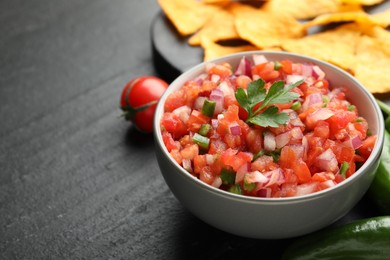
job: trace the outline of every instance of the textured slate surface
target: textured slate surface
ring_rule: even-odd
[[[155,157],[152,136],[139,134],[127,123],[121,119],[118,105],[120,92],[127,81],[136,76],[157,74],[153,62],[150,27],[153,20],[159,13],[159,8],[155,0],[134,1],[130,0],[37,0],[33,1],[1,0],[0,8],[0,258],[7,259],[219,259],[269,255],[276,259],[289,240],[267,241],[241,238],[224,233],[201,222],[184,209],[170,192],[160,174]],[[340,221],[346,221],[375,214],[368,201],[364,200],[350,214]]]

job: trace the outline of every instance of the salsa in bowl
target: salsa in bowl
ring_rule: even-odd
[[[348,212],[366,192],[377,166],[383,140],[383,121],[380,117],[380,111],[371,94],[347,73],[329,64],[299,55],[277,52],[249,52],[235,54],[202,64],[191,69],[174,81],[160,100],[155,117],[155,134],[157,146],[157,156],[162,173],[168,185],[179,200],[196,215],[210,224],[232,233],[253,237],[272,238],[289,237],[306,233],[330,224]],[[299,219],[275,221],[286,214],[296,215],[306,214]],[[237,227],[232,227],[235,218],[241,218]],[[216,216],[224,213],[225,219],[216,221]],[[335,201],[335,197],[345,195]],[[228,215],[232,220],[226,220]]]

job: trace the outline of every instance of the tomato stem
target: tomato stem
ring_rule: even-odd
[[[147,109],[148,108],[158,103],[158,101],[156,100],[154,101],[152,101],[136,108],[135,108],[130,105],[124,106],[126,107],[121,107],[121,108],[124,113],[123,112],[123,117],[127,120],[133,120],[136,114],[137,113]]]

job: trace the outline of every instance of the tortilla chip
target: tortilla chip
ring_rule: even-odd
[[[377,24],[385,28],[390,26],[390,8],[382,12],[376,13],[370,16],[377,22]]]
[[[384,93],[390,91],[390,75],[389,71],[390,65],[390,49],[387,47],[382,45],[382,43],[376,39],[372,38],[368,36],[362,36],[358,43],[356,51],[356,59],[355,76],[370,92],[375,93]]]
[[[301,23],[297,22],[290,14],[267,12],[261,9],[245,5],[237,5],[232,10],[235,17],[235,23],[236,29],[241,38],[251,43],[257,47],[262,49],[271,47],[280,46],[285,40],[290,39],[299,38],[306,35],[306,31]]]
[[[200,30],[189,39],[189,44],[195,46],[201,44],[201,36],[206,37],[215,42],[223,40],[239,39],[239,36],[237,32],[235,27],[234,18],[233,14],[228,11],[223,9],[216,13],[214,15]]]
[[[366,13],[362,11],[356,11],[352,12],[342,12],[329,14],[325,14],[318,16],[314,19],[310,21],[305,23],[304,26],[307,27],[322,25],[339,22],[355,22],[367,25],[374,25],[377,23],[376,22],[371,16]]]
[[[341,12],[350,11],[362,11],[361,6],[356,4],[346,5],[341,4],[339,0],[301,0],[273,0],[267,2],[263,5],[262,9],[266,11],[285,13],[292,15],[295,19],[310,19],[322,14],[329,13]]]
[[[375,5],[383,2],[385,0],[341,0],[342,3],[349,4],[356,4],[368,6]]]
[[[294,52],[313,57],[332,63],[350,72],[353,72],[355,63],[355,46],[362,33],[357,28],[359,27],[355,24],[345,24],[347,25],[340,26],[334,29],[311,35],[309,35],[303,38],[295,40],[288,40],[282,44],[282,49],[287,51]]]
[[[209,5],[199,2],[196,0],[158,0],[159,5],[180,34],[180,35],[185,36],[192,34],[199,30],[215,13],[219,11],[221,7],[214,5]]]
[[[221,4],[223,5],[231,3],[234,0],[201,0],[199,1],[207,4]]]
[[[209,39],[205,37],[201,37],[201,45],[204,50],[204,61],[206,61],[226,55],[239,52],[256,50],[259,49],[252,45],[229,46],[224,46],[216,43]]]

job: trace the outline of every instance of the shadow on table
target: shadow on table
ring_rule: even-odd
[[[203,222],[187,211],[185,218],[182,218],[181,226],[176,229],[178,233],[174,235],[178,240],[176,243],[177,247],[175,251],[175,259],[250,259],[254,257],[265,259],[280,259],[285,249],[294,239],[266,240],[245,238],[229,234],[214,228]],[[348,214],[329,227],[342,225],[358,219],[373,217],[381,214],[372,204],[369,198],[366,195]]]
[[[143,148],[153,146],[154,144],[153,134],[149,133],[143,133],[139,132],[132,124],[128,129],[124,138],[125,140],[125,144],[132,147]]]
[[[179,233],[175,235],[178,247],[175,251],[175,259],[250,259],[254,257],[258,259],[280,259],[285,247],[291,242],[291,239],[271,240],[251,239],[237,236],[218,230],[203,222],[188,212],[189,217],[182,221],[183,226],[177,229]]]

